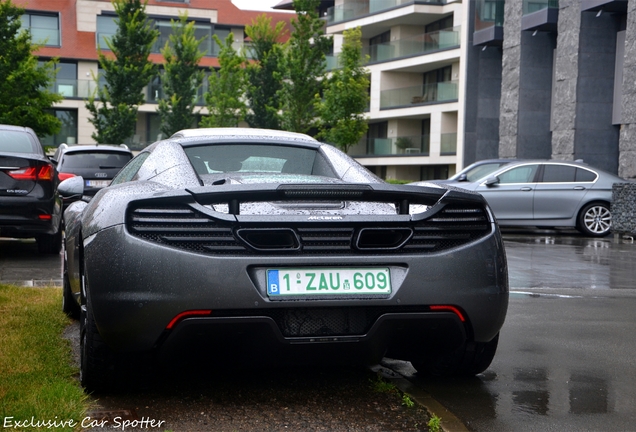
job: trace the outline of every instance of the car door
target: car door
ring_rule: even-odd
[[[536,185],[535,179],[540,165],[536,163],[528,163],[530,164],[516,165],[493,174],[499,180],[491,185],[489,180],[482,182],[475,190],[483,195],[494,212],[497,220],[504,224],[508,221],[530,221],[533,217],[533,198]]]
[[[534,197],[534,216],[536,220],[559,219],[567,220],[576,217],[581,201],[595,181],[598,176],[592,171],[565,163],[555,163],[549,162],[542,165],[542,173],[536,186]]]

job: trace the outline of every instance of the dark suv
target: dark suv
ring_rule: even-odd
[[[76,176],[82,176],[84,180],[84,195],[93,196],[102,188],[109,185],[112,179],[127,162],[134,156],[126,145],[106,145],[102,144],[86,145],[73,145],[61,144],[52,158],[57,167],[61,181]]]
[[[38,249],[41,253],[59,253],[61,246],[61,200],[57,192],[59,180],[55,167],[46,156],[39,140],[33,130],[27,127],[0,125],[0,237],[36,238]]]

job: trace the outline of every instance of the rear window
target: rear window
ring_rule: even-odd
[[[101,169],[107,169],[122,168],[132,158],[131,154],[115,152],[94,152],[89,153],[81,152],[69,152],[64,155],[61,163],[58,169],[86,168]]]
[[[259,173],[275,173],[309,175],[336,177],[320,153],[313,149],[279,145],[237,144],[218,144],[192,147],[188,147],[184,149],[190,161],[199,175],[232,172]]]
[[[18,153],[41,154],[42,150],[37,148],[37,143],[34,142],[27,133],[18,131],[0,130],[0,152]]]

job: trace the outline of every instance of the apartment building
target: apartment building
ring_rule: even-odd
[[[334,37],[333,55],[328,58],[328,70],[337,67],[337,56],[341,48],[344,30],[360,27],[362,32],[363,52],[369,59],[365,66],[370,74],[370,106],[367,114],[369,127],[367,135],[358,145],[351,148],[349,154],[381,177],[387,179],[412,180],[443,178],[453,174],[463,159],[463,137],[461,133],[464,113],[464,92],[462,84],[466,72],[465,57],[464,4],[461,0],[321,0],[320,15],[325,21],[325,33]],[[291,0],[282,0],[275,9],[291,9]]]
[[[579,159],[625,178],[636,178],[636,1],[622,0],[471,0],[467,5],[469,43],[466,58],[470,70],[466,82],[466,119],[464,127],[464,163],[486,158],[501,157]]]
[[[116,28],[114,8],[110,0],[14,0],[14,4],[26,9],[22,19],[23,27],[30,28],[34,41],[44,45],[36,54],[43,60],[59,58],[58,70],[54,90],[64,95],[64,100],[54,106],[54,111],[62,123],[62,130],[57,134],[43,139],[44,145],[57,146],[62,143],[93,143],[92,135],[94,128],[88,121],[89,113],[85,106],[85,99],[95,91],[97,84],[94,78],[99,75],[98,48],[109,51],[104,39],[115,34]],[[218,47],[211,35],[216,34],[223,40],[232,31],[238,49],[245,41],[244,29],[259,15],[265,13],[272,18],[272,22],[289,21],[293,14],[250,11],[239,10],[230,0],[149,0],[146,12],[161,33],[153,48],[150,60],[156,63],[163,63],[163,58],[160,52],[171,32],[171,19],[178,19],[180,13],[187,13],[189,18],[195,22],[196,37],[204,39],[200,47],[205,53],[200,65],[204,69],[218,66]],[[145,90],[146,103],[139,107],[138,121],[135,134],[128,144],[139,148],[160,138],[159,119],[156,111],[161,93],[160,77],[156,77]],[[203,95],[206,90],[207,80],[205,80],[198,103],[200,112],[205,113]]]

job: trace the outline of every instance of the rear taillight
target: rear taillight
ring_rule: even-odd
[[[75,177],[77,175],[70,173],[58,173],[59,180],[61,181],[65,180],[69,178]]]
[[[33,181],[40,180],[50,181],[53,179],[53,175],[54,171],[52,166],[48,165],[45,165],[40,167],[29,167],[11,171],[7,172],[9,176],[16,180],[29,180]]]

